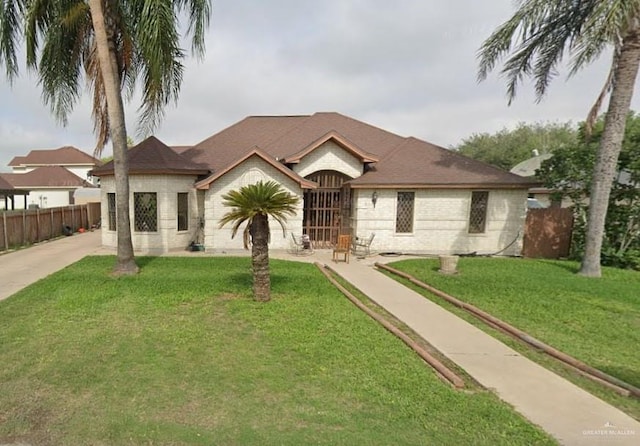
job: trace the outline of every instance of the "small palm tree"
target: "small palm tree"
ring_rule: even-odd
[[[232,239],[236,235],[240,227],[246,222],[246,226],[243,232],[243,242],[245,250],[251,247],[254,298],[258,301],[270,301],[270,278],[268,245],[270,238],[269,217],[275,219],[281,226],[285,235],[285,225],[288,215],[292,216],[296,214],[296,206],[300,199],[283,190],[279,184],[274,181],[260,182],[242,187],[238,190],[234,190],[222,196],[224,206],[233,208],[224,215],[219,224],[220,228],[233,221]]]

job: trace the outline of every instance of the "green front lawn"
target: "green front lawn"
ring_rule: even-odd
[[[462,300],[478,307],[543,341],[611,375],[640,387],[640,273],[635,271],[603,268],[603,277],[599,279],[581,277],[576,274],[578,263],[563,261],[493,258],[461,258],[458,266],[459,274],[450,276],[440,274],[438,261],[434,259],[417,259],[395,262],[390,265]],[[625,410],[640,418],[640,401],[630,398],[622,399],[613,397]],[[423,290],[424,295],[454,311],[459,311],[451,305],[443,304],[444,301]]]
[[[28,288],[0,304],[0,443],[23,442],[31,444],[201,444],[206,445],[397,444],[555,444],[552,440],[487,391],[459,392],[442,383],[429,368],[399,341],[360,312],[326,281],[313,265],[272,260],[274,301],[264,305],[251,300],[250,260],[246,258],[140,258],[143,269],[138,277],[109,278],[112,257],[89,257]]]

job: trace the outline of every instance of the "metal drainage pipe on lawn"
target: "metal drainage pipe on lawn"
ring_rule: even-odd
[[[487,324],[500,329],[513,337],[517,338],[578,370],[582,375],[601,383],[621,394],[627,396],[633,396],[640,399],[640,389],[626,382],[605,373],[586,364],[581,361],[566,354],[534,338],[526,333],[495,317],[481,310],[474,306],[460,300],[423,282],[408,274],[383,264],[376,262],[375,266],[395,274],[408,280],[412,283],[449,302],[471,313]]]
[[[461,378],[406,335],[395,326],[365,305],[331,276],[328,271],[341,277],[338,273],[326,265],[316,262],[314,263],[333,285],[340,291],[355,305],[373,319],[379,323],[386,329],[399,338],[409,347],[413,350],[443,378],[455,387],[459,389],[464,388],[465,384]]]

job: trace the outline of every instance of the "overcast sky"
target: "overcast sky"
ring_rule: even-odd
[[[394,2],[386,0],[213,0],[212,22],[207,38],[207,52],[204,61],[187,58],[185,76],[178,105],[167,108],[166,117],[155,135],[169,145],[194,144],[249,115],[288,115],[311,114],[317,111],[335,111],[405,136],[414,136],[448,148],[475,133],[512,128],[519,122],[583,120],[606,76],[606,59],[568,80],[565,71],[558,76],[542,103],[536,105],[531,87],[524,84],[514,104],[507,106],[505,82],[495,73],[485,82],[477,84],[477,50],[485,38],[513,13],[514,0],[398,0]],[[7,171],[7,164],[15,155],[25,155],[32,149],[72,145],[92,153],[95,143],[86,93],[71,117],[67,127],[60,126],[42,103],[37,78],[23,70],[20,78],[11,88],[3,78],[0,84],[0,170]],[[128,132],[137,142],[142,138],[136,134],[136,111],[139,105],[136,98],[127,107]]]

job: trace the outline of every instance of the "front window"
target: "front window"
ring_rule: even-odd
[[[396,222],[396,233],[413,233],[414,204],[415,192],[397,192],[397,199]]]
[[[489,192],[487,191],[473,191],[472,193],[469,220],[469,233],[474,234],[480,234],[485,232],[487,215]]]
[[[134,193],[134,226],[136,232],[157,232],[157,193],[142,192],[144,193]]]
[[[188,193],[177,193],[177,227],[178,231],[184,231],[188,230]]]
[[[115,231],[117,227],[116,224],[116,198],[115,193],[107,193],[108,211],[108,229],[111,231]]]

